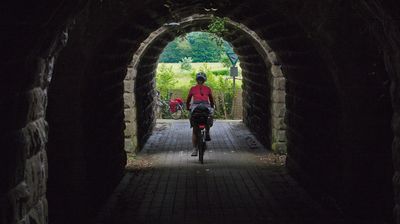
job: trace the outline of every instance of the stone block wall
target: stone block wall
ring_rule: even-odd
[[[9,162],[7,171],[10,171],[14,169],[19,169],[17,178],[13,180],[17,185],[12,188],[5,196],[0,199],[1,201],[0,213],[2,218],[0,221],[3,223],[14,223],[27,222],[46,223],[48,218],[48,214],[46,194],[48,173],[47,166],[47,155],[45,151],[45,145],[47,141],[47,125],[43,117],[29,123],[17,135],[26,145],[20,147],[24,148],[21,156],[27,159],[21,164],[9,164],[13,162]],[[43,113],[43,110],[32,113]]]
[[[236,53],[238,54],[242,71],[243,81],[242,89],[243,121],[255,134],[262,143],[268,147],[271,145],[271,119],[270,112],[271,92],[269,82],[271,77],[270,74],[270,64],[266,64],[256,49],[249,40],[244,32],[238,30],[227,36],[227,38],[233,46]]]
[[[65,43],[67,36],[66,32],[61,32],[43,56],[38,55],[26,61],[28,67],[11,67],[23,75],[29,76],[33,79],[26,79],[24,83],[9,83],[8,87],[2,87],[2,96],[0,100],[0,114],[2,118],[2,127],[0,130],[0,143],[3,153],[0,157],[1,174],[0,189],[0,223],[14,224],[15,223],[47,223],[48,217],[48,209],[46,196],[48,172],[48,161],[46,149],[46,145],[48,141],[48,124],[45,118],[47,102],[47,88],[53,74],[54,63],[59,51]],[[12,76],[12,70],[4,69]]]
[[[102,36],[98,32],[105,31],[88,25],[93,18],[100,19],[94,14],[90,14],[88,8],[76,18],[75,25],[71,28],[69,44],[63,49],[55,66],[54,78],[49,86],[49,100],[47,120],[49,121],[49,142],[47,146],[49,161],[49,174],[47,195],[49,207],[49,217],[50,223],[61,223],[88,222],[96,214],[97,210],[113,190],[124,173],[126,154],[124,150],[124,79],[127,72],[128,60],[124,61],[120,58],[127,52],[115,53],[121,49],[131,51],[124,40],[120,40],[112,48],[108,48],[106,40],[98,46],[96,41],[92,41],[91,36]],[[114,50],[109,54],[104,52],[110,49]]]
[[[6,57],[1,59],[0,92],[0,118],[1,122],[0,135],[0,146],[1,150],[0,163],[0,223],[14,224],[19,223],[38,223],[43,224],[48,223],[48,217],[49,213],[47,195],[49,188],[47,183],[50,173],[48,169],[48,152],[46,148],[48,141],[49,125],[47,121],[46,111],[48,103],[48,88],[54,74],[54,67],[60,51],[68,41],[68,32],[67,28],[72,18],[76,15],[78,6],[84,6],[85,1],[73,0],[68,2],[54,2],[50,4],[44,2],[28,3],[22,7],[13,3],[7,4],[7,10],[2,15],[6,22],[1,24],[4,29],[2,43],[8,43],[3,45],[2,50]]]
[[[282,73],[286,80],[272,80],[275,76],[271,73],[271,114],[284,115],[284,125],[279,118],[272,122],[272,138],[287,139],[288,160],[287,165],[290,171],[307,186],[310,191],[315,190],[315,185],[337,204],[342,207],[347,215],[354,216],[356,220],[389,217],[391,192],[389,182],[391,174],[389,154],[391,138],[388,119],[391,112],[388,101],[388,90],[384,83],[387,77],[382,67],[382,59],[377,50],[372,48],[371,39],[360,36],[362,25],[349,4],[337,7],[337,11],[332,11],[333,6],[321,4],[299,4],[291,9],[284,3],[276,8],[286,8],[286,18],[294,18],[286,20],[272,12],[256,14],[254,10],[247,13],[246,9],[242,10],[240,18],[246,18],[242,23],[252,30],[267,43],[266,55],[259,51],[261,56],[268,59],[265,64],[272,63],[271,72]],[[279,81],[285,87],[286,93],[274,94],[275,84],[279,85]],[[286,137],[275,128],[280,124],[286,128]],[[369,186],[361,190],[356,190],[360,183]],[[286,113],[282,109],[281,102],[286,102]],[[318,16],[309,14],[310,11],[319,12]],[[260,25],[268,20],[268,25]],[[381,95],[381,99],[376,99],[377,95]],[[327,23],[323,18],[330,18]],[[381,111],[376,111],[379,106]],[[259,45],[258,49],[264,48]],[[356,65],[357,69],[351,67]]]
[[[248,97],[243,99],[257,98],[260,94],[259,90],[263,89],[261,95],[264,95],[264,99],[259,102],[244,102],[243,111],[244,114],[243,119],[247,126],[252,129],[259,139],[269,148],[278,153],[286,153],[286,125],[284,119],[286,111],[285,98],[285,78],[280,67],[281,63],[274,52],[266,41],[260,35],[266,30],[259,30],[253,31],[248,26],[254,26],[256,20],[250,19],[243,23],[238,23],[234,21],[229,21],[230,25],[239,30],[227,36],[235,47],[235,51],[238,53],[241,60],[245,61],[244,67],[251,65],[255,67],[265,65],[265,69],[260,69],[257,71],[249,71],[249,69],[243,68],[244,80],[243,78],[244,88],[243,95]],[[247,121],[255,116],[267,121],[266,123],[251,122]],[[254,113],[252,104],[257,103],[257,106],[261,105],[266,106],[262,110]],[[265,16],[268,18],[262,17],[258,19],[267,21],[274,17]],[[235,34],[239,34],[243,37],[235,37]],[[260,82],[260,76],[266,79]],[[265,127],[255,128],[260,124]],[[271,27],[276,28],[273,24]],[[247,35],[247,39],[243,38]],[[276,22],[274,19],[272,23]],[[255,85],[259,87],[252,87]]]
[[[243,121],[256,135],[261,142],[268,147],[271,145],[271,112],[270,108],[271,102],[271,91],[269,87],[269,72],[267,67],[263,66],[265,64],[261,62],[255,62],[255,64],[247,64],[241,63],[243,79]],[[243,54],[238,47],[237,52],[239,54]]]
[[[274,64],[271,69],[272,78],[270,83],[271,87],[272,94],[271,111],[271,118],[272,140],[271,149],[275,152],[281,154],[285,154],[287,151],[286,122],[284,121],[286,112],[286,89],[285,91],[286,80],[279,66]]]
[[[128,67],[127,75],[124,81],[124,101],[125,129],[124,133],[125,139],[125,151],[131,153],[136,152],[138,148],[137,129],[137,120],[136,99],[134,89],[135,91],[135,86],[136,74],[131,63]]]
[[[126,76],[124,80],[125,134],[125,151],[132,153],[137,153],[145,143],[147,139],[150,135],[157,119],[155,97],[156,99],[155,86],[155,72],[158,62],[158,57],[164,46],[169,42],[164,40],[160,41],[154,39],[166,29],[162,27],[149,34],[147,38],[143,41],[133,55],[132,60],[129,65]]]
[[[400,145],[398,144],[399,140],[399,102],[400,97],[398,84],[400,79],[400,73],[399,66],[400,62],[399,51],[400,36],[399,23],[399,16],[398,12],[400,5],[395,1],[384,1],[370,2],[358,5],[354,8],[361,16],[366,23],[368,23],[370,28],[374,27],[369,34],[375,38],[375,43],[382,47],[382,55],[378,54],[374,57],[383,57],[384,61],[371,63],[372,68],[376,68],[384,69],[387,73],[386,82],[384,79],[380,81],[385,91],[375,89],[374,92],[380,92],[380,103],[375,105],[381,109],[375,111],[380,111],[382,116],[390,117],[392,113],[392,119],[386,121],[386,127],[390,122],[393,133],[382,132],[378,139],[386,138],[388,141],[393,140],[391,145],[385,144],[381,140],[379,143],[387,148],[391,147],[391,151],[387,150],[387,155],[381,152],[377,152],[376,158],[379,158],[382,164],[374,167],[386,167],[386,172],[379,181],[384,183],[388,186],[385,187],[386,193],[378,195],[379,199],[384,198],[390,203],[385,203],[386,213],[383,215],[393,217],[392,223],[400,223],[400,201],[399,194],[400,190],[399,165]],[[378,130],[383,130],[383,123],[376,122],[374,126]],[[390,181],[387,181],[392,173],[394,173],[391,182],[394,187],[394,193],[390,188]],[[369,65],[369,74],[373,75],[382,76],[377,72],[373,71]],[[388,108],[389,101],[391,100],[392,108]],[[393,210],[390,208],[393,208],[393,201],[395,205]],[[386,106],[381,105],[384,101]],[[390,161],[394,162],[391,165]]]
[[[282,69],[287,78],[286,89],[288,136],[288,167],[303,183],[317,181],[319,185],[353,222],[366,223],[390,223],[392,206],[391,198],[392,193],[390,182],[392,171],[390,159],[390,152],[392,135],[390,131],[390,117],[391,111],[389,97],[388,76],[383,65],[383,58],[377,44],[373,44],[373,37],[363,31],[370,25],[364,24],[356,11],[357,4],[347,3],[339,6],[332,2],[332,4],[303,5],[301,10],[296,10],[290,13],[296,14],[308,36],[315,41],[300,47],[313,46],[318,49],[315,56],[315,51],[308,52],[309,57],[294,54],[290,55],[279,55],[285,65]],[[319,16],[313,17],[314,24],[320,24],[319,28],[303,24],[309,22],[311,18],[309,11],[320,10]],[[326,24],[323,18],[331,18]],[[314,189],[309,184],[307,189]]]
[[[138,74],[141,74],[137,77],[136,84],[135,93],[137,105],[137,120],[139,121],[137,125],[139,131],[137,137],[139,140],[139,147],[143,147],[147,139],[150,135],[155,124],[156,120],[156,116],[155,111],[156,105],[154,100],[156,95],[155,90],[155,73],[154,69],[156,68],[157,64],[153,64],[152,67],[144,67],[140,66],[138,69]]]

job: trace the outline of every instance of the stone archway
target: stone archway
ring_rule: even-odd
[[[125,88],[124,92],[125,106],[125,150],[128,152],[134,152],[137,150],[139,141],[145,142],[145,140],[138,140],[137,121],[136,115],[137,113],[135,96],[135,83],[138,72],[138,68],[143,57],[147,59],[151,58],[155,60],[146,63],[152,63],[153,69],[148,75],[153,75],[147,88],[144,92],[149,93],[153,93],[154,83],[154,61],[158,61],[158,55],[149,55],[148,52],[155,48],[163,48],[158,45],[154,46],[154,42],[160,41],[160,37],[167,36],[165,40],[161,41],[164,46],[170,39],[174,38],[173,32],[176,30],[189,30],[193,31],[201,27],[200,23],[210,23],[214,15],[205,15],[194,15],[183,19],[176,24],[180,24],[172,28],[168,26],[164,26],[151,33],[147,39],[143,41],[138,49],[133,56],[132,62],[130,64],[124,82]],[[284,120],[286,107],[285,106],[285,79],[281,69],[279,60],[266,41],[260,37],[243,24],[238,23],[226,18],[226,22],[228,27],[239,30],[242,32],[253,46],[264,62],[270,67],[270,71],[264,74],[270,81],[270,105],[269,107],[271,118],[265,118],[269,120],[270,127],[263,127],[272,130],[265,133],[266,135],[270,134],[270,137],[265,137],[271,139],[268,145],[272,150],[283,153],[286,152],[286,137]],[[154,114],[154,107],[149,105],[145,105],[146,111],[141,111],[140,114]],[[151,131],[153,125],[150,125],[147,130],[142,130],[143,134],[140,135],[146,138]],[[154,124],[154,115],[149,118],[153,119],[152,123]],[[146,84],[139,85],[143,88]],[[244,58],[240,54],[239,57]],[[249,88],[247,91],[251,91]]]

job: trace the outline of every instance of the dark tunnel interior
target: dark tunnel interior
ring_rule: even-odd
[[[0,108],[2,122],[0,145],[4,153],[1,157],[0,206],[0,223],[19,223],[27,219],[31,223],[88,223],[124,176],[127,143],[135,145],[137,152],[144,146],[155,125],[155,74],[160,54],[168,43],[181,34],[205,29],[213,16],[226,17],[228,31],[223,38],[232,44],[235,51],[239,56],[243,73],[243,122],[266,148],[276,147],[276,139],[283,135],[287,152],[286,169],[309,192],[322,200],[333,202],[354,223],[400,223],[399,191],[400,147],[400,93],[399,89],[400,61],[399,3],[395,1],[372,0],[359,2],[349,1],[235,1],[190,0],[152,1],[102,1],[80,0],[50,2],[45,0],[33,3],[7,5],[1,25],[3,31],[2,40],[4,49],[2,64]],[[176,21],[179,26],[167,26]],[[210,12],[210,7],[218,10]]]

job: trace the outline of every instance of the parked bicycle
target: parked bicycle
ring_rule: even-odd
[[[169,99],[165,100],[162,100],[158,92],[157,94],[157,104],[159,113],[161,113],[162,118],[171,118],[177,120],[177,119],[181,119],[184,113],[184,104],[182,99],[180,98],[176,98],[172,99],[172,93],[169,94]]]

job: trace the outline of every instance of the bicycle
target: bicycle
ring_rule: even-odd
[[[177,120],[182,118],[184,111],[184,105],[183,100],[179,98],[171,99],[172,93],[170,93],[170,99],[168,100],[162,100],[158,94],[157,101],[157,105],[161,110],[161,114],[164,119],[166,114],[167,118],[171,118]]]
[[[200,163],[203,164],[204,160],[204,152],[206,151],[207,147],[206,141],[207,131],[207,126],[209,125],[210,121],[210,117],[211,117],[209,109],[206,107],[199,106],[192,112],[191,119],[192,125],[195,130],[195,132],[197,139],[197,144],[196,146],[198,151],[199,159]]]

